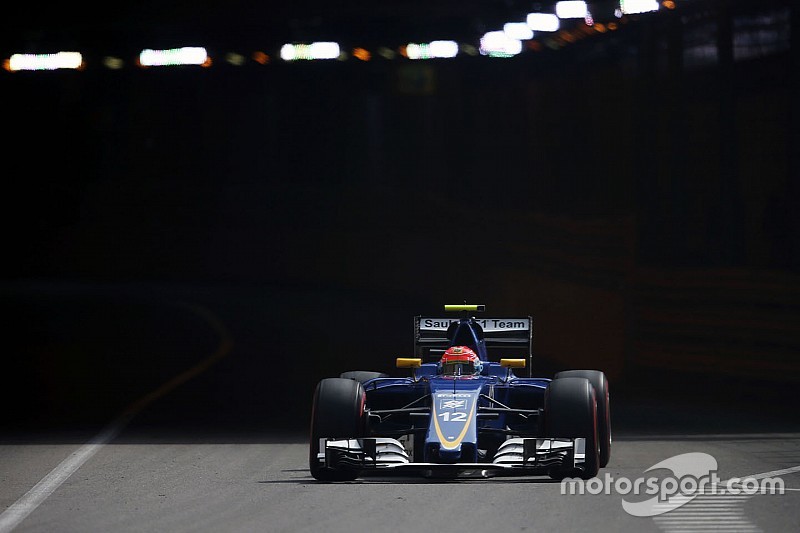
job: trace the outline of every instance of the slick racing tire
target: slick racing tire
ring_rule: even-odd
[[[340,378],[349,379],[357,381],[363,384],[367,381],[376,378],[382,378],[389,377],[389,375],[384,373],[371,371],[349,371],[343,372],[340,376]]]
[[[346,481],[355,479],[358,475],[358,471],[350,468],[321,464],[318,458],[320,450],[320,438],[330,438],[353,439],[363,436],[365,431],[365,409],[366,395],[360,382],[352,379],[340,378],[327,378],[320,381],[315,390],[312,406],[309,454],[309,469],[315,479],[325,481]]]
[[[588,379],[580,377],[565,377],[551,381],[545,393],[544,401],[545,437],[558,438],[585,438],[585,468],[579,472],[569,466],[555,468],[548,474],[555,479],[562,479],[575,474],[584,479],[589,479],[597,475],[599,468],[599,447],[597,405],[595,390]]]
[[[598,428],[600,452],[600,468],[607,467],[611,454],[612,435],[611,430],[611,419],[609,385],[608,380],[604,372],[593,370],[569,370],[556,373],[554,378],[559,379],[570,377],[582,377],[588,379],[595,389],[596,395],[598,415]]]

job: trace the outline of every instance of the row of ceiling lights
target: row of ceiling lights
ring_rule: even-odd
[[[454,58],[461,52],[467,55],[484,55],[492,57],[510,57],[521,53],[525,41],[530,49],[537,50],[542,48],[541,43],[532,41],[536,32],[544,32],[554,35],[546,41],[549,48],[557,48],[596,32],[603,33],[618,28],[617,23],[595,23],[586,2],[578,0],[558,1],[554,7],[554,13],[537,12],[528,14],[525,22],[508,22],[500,30],[487,32],[481,38],[479,47],[447,40],[434,41],[427,43],[409,43],[396,51],[385,47],[377,48],[377,54],[386,59],[392,59],[399,54],[409,59]],[[79,69],[86,68],[82,55],[77,52],[61,52],[53,54],[15,54],[3,63],[8,71],[29,70]],[[140,52],[137,63],[142,67],[182,65],[211,66],[211,59],[204,47],[184,47],[165,50],[144,49]],[[316,42],[308,44],[284,44],[278,53],[283,61],[310,60],[348,59],[337,42]],[[626,22],[625,15],[656,11],[662,5],[668,9],[674,9],[675,3],[670,0],[663,1],[660,5],[657,0],[622,0],[615,14],[622,24]],[[573,31],[560,29],[562,19],[582,19],[586,22]],[[352,56],[362,61],[369,61],[373,54],[364,48],[354,48],[351,52]],[[121,58],[107,57],[102,62],[107,68],[117,69],[125,66]],[[227,54],[225,59],[229,64],[240,65],[247,60],[239,54]],[[270,61],[270,56],[262,52],[255,52],[251,57],[256,63],[265,64]]]

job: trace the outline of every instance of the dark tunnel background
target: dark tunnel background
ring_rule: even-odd
[[[488,315],[535,317],[535,372],[588,367],[605,369],[621,394],[691,396],[691,391],[725,392],[732,411],[760,396],[771,410],[781,410],[800,375],[800,249],[798,199],[797,9],[781,2],[723,4],[700,2],[691,7],[620,23],[620,29],[505,59],[474,57],[432,61],[385,60],[229,65],[219,59],[212,68],[88,69],[80,72],[0,72],[6,134],[3,142],[4,232],[3,277],[6,339],[4,404],[28,406],[4,421],[10,425],[91,423],[106,417],[217,349],[217,324],[224,324],[235,345],[229,355],[184,388],[188,393],[159,411],[164,420],[188,405],[198,427],[209,421],[255,426],[267,417],[276,425],[303,426],[316,380],[353,368],[394,372],[393,360],[410,352],[413,314],[439,314],[443,303],[486,303]],[[213,312],[213,322],[200,313],[176,311],[175,301]]]

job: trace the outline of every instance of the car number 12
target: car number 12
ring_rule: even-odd
[[[437,415],[442,417],[445,422],[456,421],[465,421],[467,417],[467,412],[444,412]]]

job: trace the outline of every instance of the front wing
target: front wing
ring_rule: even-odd
[[[412,462],[410,456],[401,442],[392,438],[321,439],[318,457],[321,466],[359,471],[363,474],[413,474],[429,476],[481,477],[531,475],[546,475],[552,468],[581,470],[585,469],[585,438],[523,438],[515,437],[505,440],[495,454],[492,462],[466,463],[434,463]]]

